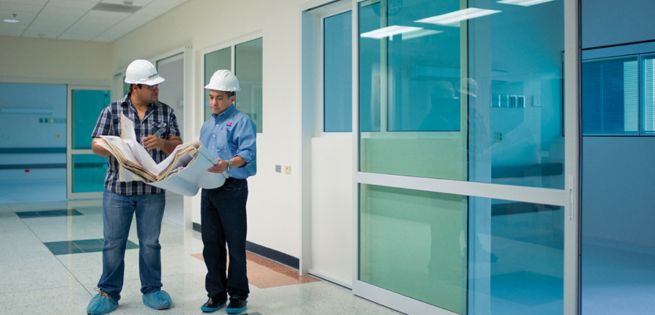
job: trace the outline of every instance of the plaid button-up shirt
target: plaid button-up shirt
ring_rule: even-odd
[[[137,141],[141,142],[143,137],[157,133],[162,138],[166,138],[169,136],[181,136],[176,118],[172,108],[165,104],[160,102],[150,104],[142,121],[138,116],[136,108],[132,105],[128,94],[120,101],[113,102],[103,109],[98,119],[95,127],[92,133],[93,138],[105,135],[120,136],[120,113],[122,113],[134,122],[135,132]],[[105,179],[105,189],[117,194],[128,195],[138,195],[162,193],[165,190],[152,186],[148,185],[140,181],[122,182],[118,182],[118,161],[111,155],[108,160],[108,170]],[[166,154],[160,150],[156,149],[149,152],[155,162],[159,163],[166,158]]]

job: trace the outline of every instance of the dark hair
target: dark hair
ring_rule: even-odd
[[[236,92],[234,91],[225,91],[225,94],[229,97],[235,96],[236,94]]]

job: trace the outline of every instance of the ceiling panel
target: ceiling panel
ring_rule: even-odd
[[[155,18],[165,13],[188,0],[0,0],[0,36],[16,36],[101,41],[113,41]],[[133,11],[129,8],[140,7],[134,12],[118,12],[93,9],[98,4],[109,5],[108,9]],[[1,22],[2,19],[10,18],[16,12],[19,23],[12,24]]]

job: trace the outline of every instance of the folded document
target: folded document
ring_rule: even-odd
[[[212,189],[222,186],[226,178],[225,172],[220,174],[208,172],[207,169],[214,164],[215,158],[198,142],[178,145],[168,157],[159,163],[155,162],[147,151],[136,139],[133,122],[121,113],[121,137],[113,136],[100,136],[98,143],[115,157],[119,164],[119,181],[142,181],[150,185],[188,196],[194,196],[200,188]]]

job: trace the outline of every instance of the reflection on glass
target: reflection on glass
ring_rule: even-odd
[[[463,315],[466,310],[466,225],[467,221],[466,208],[466,197],[369,185],[360,185],[360,191],[359,280]]]
[[[110,91],[106,90],[72,90],[72,122],[72,149],[91,149],[91,135],[99,115],[103,108],[108,105],[111,101]]]
[[[538,315],[552,315],[563,314],[563,209],[560,207],[474,197],[469,197],[468,268],[468,314],[492,314],[515,315],[533,314]]]
[[[372,3],[360,3],[359,30],[359,76],[360,170],[367,172],[466,180],[466,131],[462,128],[465,109],[458,92],[462,75],[461,60],[461,32],[459,28],[441,27],[431,24],[414,22],[425,17],[448,13],[459,9],[459,0],[439,1],[417,0],[408,1],[391,0]],[[411,157],[412,163],[397,163],[400,156]],[[363,34],[375,34],[385,32],[379,36],[364,37]],[[389,156],[389,152],[397,152],[397,156]],[[395,25],[403,27],[394,29],[388,28]]]
[[[204,59],[204,82],[203,87],[208,84],[211,77],[215,71],[222,69],[226,69],[231,70],[231,47],[221,49],[205,54]],[[202,94],[204,94],[204,120],[208,119],[211,114],[211,110],[209,108],[209,104],[208,95],[206,91]]]
[[[583,114],[582,118],[583,134],[588,135],[628,134],[638,134],[638,106],[638,73],[637,58],[622,58],[620,59],[610,59],[584,62],[582,66],[582,110]]]
[[[644,60],[643,71],[644,81],[643,85],[644,93],[644,124],[643,124],[645,132],[655,132],[655,58],[648,58]]]
[[[360,171],[366,172],[553,188],[563,188],[564,146],[562,75],[563,59],[563,5],[558,0],[533,4],[514,5],[478,0],[469,1],[470,8],[461,8],[460,1],[388,0],[360,3],[359,30],[359,75]],[[413,163],[397,163],[394,157],[410,156]],[[398,156],[389,156],[389,152],[398,152]]]
[[[104,189],[104,180],[107,168],[107,159],[93,154],[74,154],[72,157],[73,162],[72,169],[72,192],[75,193],[102,192]]]
[[[513,185],[559,188],[563,188],[564,148],[562,72],[563,64],[563,1],[553,1],[530,7],[510,5],[482,0],[471,0],[468,5],[503,11],[493,15],[468,21],[468,78],[461,81],[462,97],[468,100],[468,129],[469,133],[468,160],[468,180]]]
[[[324,110],[324,120],[323,124],[324,132],[350,132],[352,128],[352,56],[351,23],[352,15],[350,11],[328,17],[324,19],[323,35],[324,43],[323,47],[324,51],[323,57],[324,63],[324,68],[323,72],[324,78],[323,98]]]
[[[241,90],[237,94],[237,105],[239,110],[250,116],[255,121],[258,134],[263,131],[262,107],[262,66],[263,42],[261,37],[257,39],[242,43],[235,46],[235,73],[239,80]]]

